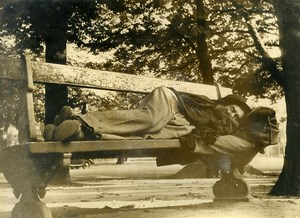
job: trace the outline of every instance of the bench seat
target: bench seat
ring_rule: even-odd
[[[94,158],[117,157],[121,154],[126,154],[126,156],[135,157],[143,157],[156,156],[163,151],[181,149],[181,144],[179,139],[164,139],[162,140],[114,140],[82,141],[60,142],[30,142],[24,145],[29,153],[34,154],[59,153],[72,153],[73,157],[83,156],[84,157]]]

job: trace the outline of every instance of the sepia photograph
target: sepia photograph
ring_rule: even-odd
[[[207,218],[295,218],[300,216],[300,0],[48,0],[0,0],[0,218]]]

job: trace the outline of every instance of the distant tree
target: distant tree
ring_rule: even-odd
[[[89,39],[85,41],[78,41],[77,44],[84,47],[89,47],[94,53],[115,49],[116,59],[106,65],[107,69],[110,69],[123,72],[150,73],[160,77],[167,77],[179,80],[194,81],[202,82],[211,84],[214,82],[210,58],[207,51],[206,38],[206,23],[204,7],[201,1],[197,1],[197,5],[191,5],[182,1],[141,1],[137,4],[130,2],[124,3],[124,10],[115,13],[112,9],[104,5],[100,5],[99,16],[94,20],[94,24],[88,32],[79,32]],[[100,16],[104,13],[107,16]],[[85,37],[79,37],[80,40]],[[106,38],[102,36],[110,36]],[[191,11],[194,13],[187,13]]]
[[[232,0],[225,3],[216,5],[213,10],[219,9],[217,15],[212,18],[213,28],[214,29],[211,44],[213,45],[212,54],[214,65],[214,69],[219,76],[219,80],[225,85],[231,87],[240,94],[247,95],[254,95],[261,98],[268,98],[274,100],[282,95],[282,90],[279,85],[282,81],[280,74],[280,70],[276,67],[280,65],[279,53],[276,58],[270,55],[271,50],[279,51],[279,43],[278,28],[272,5],[267,2],[259,4],[253,4],[252,1],[242,1]]]
[[[93,21],[93,25],[88,32],[82,31],[77,34],[83,34],[76,43],[80,46],[89,48],[96,53],[111,50],[115,50],[115,58],[102,67],[106,69],[131,73],[143,74],[147,73],[161,77],[212,84],[217,81],[226,86],[232,87],[236,91],[244,95],[254,94],[258,97],[266,97],[274,99],[282,95],[282,91],[276,82],[273,71],[280,64],[280,60],[268,57],[265,48],[272,49],[278,47],[278,30],[273,8],[271,4],[267,3],[255,5],[250,1],[184,1],[178,0],[176,1],[161,1],[158,8],[157,1],[147,1],[137,4],[130,2],[124,2],[124,9],[116,13],[105,5],[100,5],[97,18]]]

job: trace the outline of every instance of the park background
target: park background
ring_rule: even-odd
[[[300,109],[296,108],[298,104],[290,104],[299,101],[297,77],[292,77],[298,73],[299,45],[299,6],[296,1],[164,1],[143,1],[137,4],[128,1],[123,8],[125,1],[116,1],[99,8],[98,13],[94,13],[92,1],[75,1],[70,9],[75,9],[70,19],[67,34],[56,34],[60,27],[65,28],[61,11],[62,7],[57,7],[58,1],[44,1],[41,7],[28,17],[28,11],[32,13],[32,9],[25,6],[35,1],[22,1],[27,4],[18,5],[19,1],[11,1],[7,0],[0,3],[14,2],[5,21],[9,25],[1,34],[11,33],[16,41],[16,47],[9,47],[11,38],[1,37],[1,52],[5,55],[13,54],[18,56],[20,51],[26,48],[31,49],[36,55],[34,59],[43,61],[58,62],[64,62],[73,65],[152,76],[212,84],[215,80],[225,86],[233,88],[236,93],[252,98],[267,98],[276,104],[261,100],[255,103],[256,99],[252,100],[254,105],[273,106],[278,113],[279,120],[282,125],[281,141],[278,146],[268,146],[265,156],[269,158],[273,156],[278,157],[283,161],[283,156],[293,166],[285,169],[287,175],[279,185],[284,194],[290,181],[297,180],[299,172],[295,170],[300,158],[293,152],[293,148],[298,151],[298,126]],[[82,91],[72,89],[68,90],[68,94],[79,111],[102,109],[105,104],[106,109],[116,108],[125,102],[128,108],[133,106],[138,97],[131,96],[133,100],[121,100],[113,94],[105,94],[100,98],[96,95],[86,90]],[[14,123],[4,128],[3,120],[11,118],[7,111],[13,111],[14,107],[7,107],[2,111],[1,128],[1,147],[10,146],[12,141],[16,139],[14,131],[10,133],[7,129],[13,130]],[[43,89],[39,88],[36,94],[37,121],[42,123],[45,115],[41,107],[44,101],[40,97]],[[63,46],[69,46],[74,47],[74,42],[81,49],[73,49],[80,58],[84,57],[81,52],[86,52],[85,47],[96,56],[88,56],[82,63],[76,62],[76,58],[72,59],[72,49]],[[55,52],[66,51],[65,55],[59,56],[63,61],[42,54],[51,49]],[[285,104],[278,103],[288,96],[287,104],[290,111],[285,116]],[[5,83],[1,83],[1,90],[11,95],[15,90],[6,89]],[[289,195],[299,195],[299,189],[296,182],[292,193],[285,193]],[[290,133],[290,142],[286,142],[285,132]],[[105,64],[96,64],[99,59],[108,60]],[[286,144],[290,145],[290,152],[285,153]],[[109,51],[109,56],[101,56],[102,52]],[[62,1],[63,6],[69,6],[67,2]],[[290,128],[285,129],[287,119]],[[117,55],[110,59],[112,53]],[[90,103],[87,109],[85,102]],[[106,96],[110,97],[115,100],[111,101]],[[94,104],[96,100],[100,100],[98,104]],[[280,54],[279,49],[285,51]],[[286,91],[289,95],[283,95]],[[1,6],[1,16],[3,11]],[[42,125],[38,125],[42,130]],[[207,50],[203,49],[208,46]]]

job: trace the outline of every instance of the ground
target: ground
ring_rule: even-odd
[[[96,161],[96,164],[87,169],[75,169],[71,171],[72,184],[69,186],[49,186],[47,189],[47,195],[43,200],[52,211],[53,217],[62,218],[79,217],[92,218],[96,217],[123,218],[151,218],[155,217],[162,218],[234,217],[300,217],[300,198],[289,198],[268,196],[268,193],[276,181],[278,175],[270,174],[262,176],[246,174],[245,178],[251,188],[251,198],[250,202],[213,202],[212,186],[217,179],[169,179],[169,176],[174,174],[183,168],[182,166],[176,165],[165,167],[156,167],[155,163],[153,159],[129,159],[124,165],[115,165],[116,160],[104,161]],[[0,218],[6,218],[10,217],[10,211],[18,200],[15,199],[9,186],[5,181],[2,174],[0,174]]]

